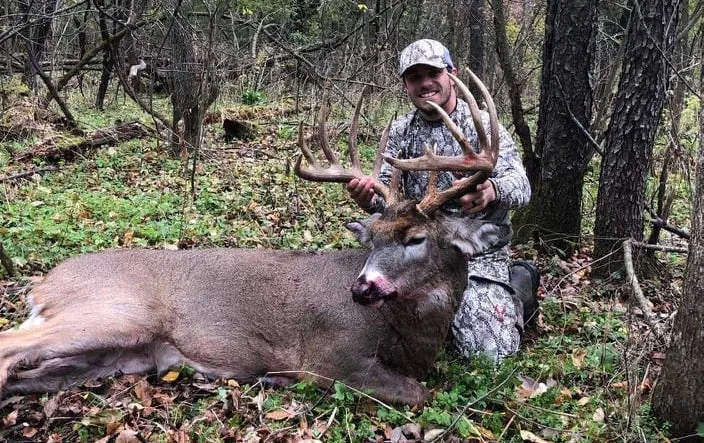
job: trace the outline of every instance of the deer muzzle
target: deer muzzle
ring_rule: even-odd
[[[370,305],[379,306],[383,303],[384,300],[395,298],[397,295],[396,291],[383,291],[375,281],[367,279],[364,275],[360,275],[352,286],[351,290],[354,301],[364,306]]]

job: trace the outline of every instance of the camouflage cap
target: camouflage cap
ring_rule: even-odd
[[[427,39],[422,39],[409,44],[401,53],[399,62],[400,64],[399,75],[403,76],[406,70],[412,66],[420,64],[432,66],[438,68],[453,68],[453,64],[448,49],[441,43],[435,40]]]

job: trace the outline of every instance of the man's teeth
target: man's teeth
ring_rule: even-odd
[[[434,95],[436,93],[434,92],[426,92],[428,93],[424,93],[420,96],[423,98],[427,98]]]

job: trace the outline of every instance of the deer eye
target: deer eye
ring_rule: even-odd
[[[405,246],[412,246],[421,245],[424,241],[425,243],[426,238],[425,236],[414,236],[416,237],[412,237],[406,242]]]

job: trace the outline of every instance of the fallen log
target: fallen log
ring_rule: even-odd
[[[130,140],[150,136],[155,136],[155,131],[141,123],[135,121],[120,124],[110,128],[103,128],[82,135],[64,134],[55,134],[45,138],[36,143],[26,151],[17,153],[13,157],[13,161],[25,161],[36,157],[49,162],[55,162],[62,159],[70,160],[78,154],[101,146],[118,144]]]

